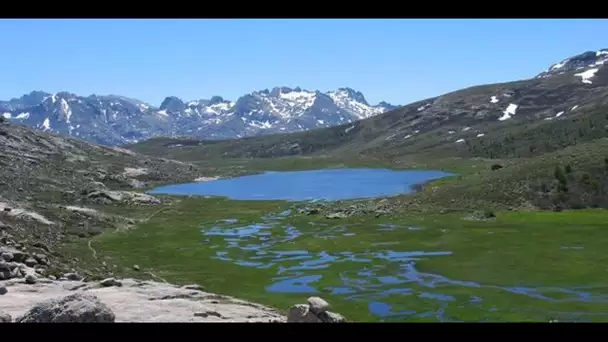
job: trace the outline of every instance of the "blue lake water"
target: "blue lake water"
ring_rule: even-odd
[[[210,196],[219,196],[237,200],[279,200],[298,201],[321,200],[340,200],[383,197],[413,192],[412,186],[436,179],[453,176],[453,174],[440,171],[399,171],[383,169],[322,169],[320,170],[281,172],[271,172],[228,179],[163,186],[150,191],[151,194],[187,195]]]

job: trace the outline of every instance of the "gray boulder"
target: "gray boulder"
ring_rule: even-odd
[[[319,323],[321,322],[314,313],[309,310],[309,306],[305,304],[297,304],[292,306],[289,311],[287,317],[287,323]]]
[[[9,252],[3,252],[5,253],[1,253],[1,258],[5,261],[9,262],[13,260],[14,258],[13,254]]]
[[[25,323],[42,323],[71,322],[86,323],[91,322],[110,323],[115,321],[115,316],[113,312],[94,295],[86,293],[75,293],[59,299],[53,299],[41,302],[36,305],[22,316],[18,317],[15,321]]]
[[[309,310],[313,313],[317,315],[321,313],[325,312],[330,309],[329,303],[326,302],[326,301],[319,297],[310,297],[309,299],[308,297]]]
[[[2,258],[4,259],[4,260],[9,261],[22,262],[26,259],[28,255],[24,252],[17,249],[13,247],[7,246],[3,246],[1,247],[0,248],[0,254],[8,254],[7,256]],[[11,260],[6,260],[5,258],[8,258],[8,255],[12,256]]]
[[[26,284],[28,284],[32,285],[37,283],[38,281],[37,277],[34,274],[30,273],[25,275],[25,280]]]
[[[122,286],[122,283],[114,278],[105,278],[107,279],[103,279],[100,283],[103,287],[110,287],[115,286],[119,287]]]
[[[13,320],[12,319],[11,315],[4,311],[0,310],[0,323],[9,323]]]

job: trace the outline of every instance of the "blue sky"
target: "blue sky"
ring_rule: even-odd
[[[224,20],[1,20],[0,25],[0,41],[3,47],[0,57],[0,99],[17,97],[36,89],[49,92],[68,91],[81,95],[100,94],[118,94],[135,98],[157,105],[167,96],[174,95],[187,100],[207,98],[217,94],[233,100],[246,93],[280,85],[325,91],[346,86],[363,92],[369,102],[375,103],[384,100],[397,104],[405,104],[469,86],[528,78],[566,57],[586,51],[607,47],[608,20],[423,20],[419,19],[387,20]]]

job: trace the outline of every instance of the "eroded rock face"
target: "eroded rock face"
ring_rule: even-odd
[[[86,193],[85,198],[93,202],[100,203],[116,203],[139,204],[159,204],[162,202],[157,198],[148,194],[129,191],[124,191],[98,190],[94,190]]]
[[[115,321],[115,315],[109,307],[101,302],[95,295],[87,293],[75,293],[59,299],[52,299],[38,303],[31,309],[22,316],[17,318],[15,322],[28,323],[32,323],[77,322],[82,323],[95,322],[106,323]]]

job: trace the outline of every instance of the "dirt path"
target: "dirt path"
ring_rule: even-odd
[[[158,276],[150,271],[148,271],[144,272],[154,278],[158,279],[165,283],[169,284],[170,283],[163,278],[159,276]]]
[[[153,218],[153,217],[164,210],[168,209],[168,207],[165,207],[161,208],[150,215],[142,222],[146,222]]]
[[[88,242],[88,248],[91,250],[93,258],[96,259],[97,259],[97,253],[96,251],[92,246],[93,239],[90,239]]]
[[[89,240],[87,244],[88,248],[92,253],[93,258],[97,260],[98,259],[97,255],[97,251],[93,248],[92,244],[95,240],[93,238]],[[164,210],[168,209],[168,207],[164,207],[155,211],[142,221],[143,224],[143,222],[147,222],[150,220],[156,215],[160,213]],[[169,282],[163,278],[157,275],[150,271],[146,271],[145,274],[147,274],[154,278],[159,280],[165,283],[169,284]],[[118,231],[118,228],[114,231],[114,232]],[[100,234],[98,237],[101,236]]]
[[[158,214],[164,210],[168,209],[168,207],[164,207],[157,210],[151,214],[146,218],[142,221],[142,223],[151,220],[154,216]],[[97,252],[92,246],[92,242],[93,242],[95,238],[93,238],[89,240],[87,244],[89,249],[92,253],[94,259],[97,259]],[[118,231],[118,228],[114,231],[114,232]],[[98,237],[102,235],[97,236]],[[163,278],[158,278],[161,279]]]

